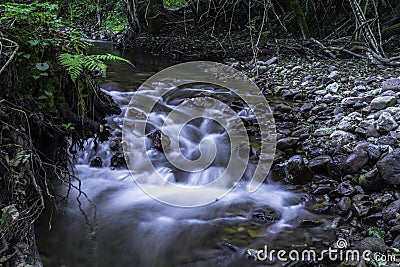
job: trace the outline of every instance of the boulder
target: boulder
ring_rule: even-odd
[[[388,91],[389,90],[396,91],[400,91],[400,79],[396,78],[391,78],[383,82],[382,87],[382,92]]]
[[[392,96],[380,96],[375,98],[370,102],[371,109],[378,110],[382,110],[388,107],[394,106],[397,102],[396,97]]]
[[[385,182],[391,185],[396,185],[400,184],[400,149],[395,149],[394,151],[388,154],[380,160],[378,161],[377,166],[379,173]]]

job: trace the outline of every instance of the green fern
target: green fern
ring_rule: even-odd
[[[58,60],[60,65],[64,67],[71,78],[75,82],[84,71],[85,69],[93,72],[96,68],[100,68],[104,74],[106,72],[107,66],[103,61],[121,61],[133,66],[133,65],[130,61],[120,57],[113,55],[109,54],[105,55],[74,55],[67,53],[63,53],[58,56]]]

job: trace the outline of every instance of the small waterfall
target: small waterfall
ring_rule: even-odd
[[[211,204],[195,208],[183,208],[167,205],[151,198],[139,188],[126,168],[113,168],[111,162],[113,156],[120,152],[112,147],[119,142],[122,135],[123,117],[133,93],[129,92],[107,91],[122,108],[122,114],[108,117],[107,124],[112,130],[113,137],[108,141],[96,145],[92,139],[87,141],[85,149],[77,154],[75,171],[81,182],[81,188],[97,207],[95,240],[91,240],[77,201],[78,193],[71,190],[68,203],[63,215],[55,222],[56,235],[53,248],[59,256],[58,263],[73,266],[233,266],[237,264],[243,266],[255,264],[244,256],[246,247],[262,247],[268,242],[280,237],[280,233],[296,225],[298,217],[304,210],[299,197],[276,184],[265,184],[255,193],[249,193],[246,187],[246,180],[241,181],[232,192]],[[169,105],[178,103],[180,95],[175,95],[165,106],[149,116],[147,143],[148,153],[157,171],[168,182],[179,183],[186,186],[197,186],[211,183],[225,169],[229,142],[222,126],[212,120],[204,119],[193,120],[180,131],[179,146],[183,155],[188,159],[194,160],[199,157],[198,143],[208,139],[218,143],[215,160],[203,172],[192,172],[178,171],[169,165],[165,154],[155,148],[150,136],[155,133],[167,118],[165,112]],[[162,189],[170,198],[202,198],[202,195],[180,195],[175,192]],[[81,208],[91,215],[94,207],[84,198],[80,196]],[[90,167],[90,161],[97,157],[101,157],[103,167]],[[152,173],[147,173],[146,177],[152,186],[164,188],[165,184],[152,184]],[[251,120],[251,114],[244,109],[237,112]],[[141,160],[137,158],[137,167],[140,171]],[[176,129],[171,127],[168,134],[172,134]],[[213,190],[222,190],[219,185]],[[189,88],[181,92],[192,92]],[[198,87],[193,91],[202,92]],[[252,171],[250,166],[246,172]]]

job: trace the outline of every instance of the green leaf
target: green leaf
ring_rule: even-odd
[[[46,95],[50,97],[53,96],[53,93],[50,91],[45,90],[44,92],[45,94]]]
[[[48,63],[44,62],[45,63],[38,63],[36,64],[36,68],[41,71],[45,71],[49,69],[49,67]]]
[[[385,232],[381,230],[375,229],[371,229],[370,231],[369,229],[369,234],[374,237],[381,238],[385,235]]]
[[[29,59],[31,56],[31,54],[24,54],[23,57],[26,57],[24,58]]]
[[[37,46],[38,45],[40,41],[38,40],[29,40],[28,43],[32,46]]]
[[[38,75],[33,75],[33,78],[36,80],[40,78],[40,76]]]
[[[38,100],[47,100],[49,97],[45,95],[42,95],[38,97]]]
[[[40,73],[41,76],[48,76],[48,73],[44,72]]]

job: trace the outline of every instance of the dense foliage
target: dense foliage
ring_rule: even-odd
[[[33,222],[37,219],[44,207],[46,200],[54,201],[55,195],[51,185],[57,180],[70,186],[71,176],[68,169],[67,141],[69,137],[73,144],[87,137],[107,138],[107,132],[101,128],[105,115],[120,111],[109,98],[99,90],[94,72],[105,72],[106,66],[104,61],[119,60],[127,61],[113,55],[87,55],[89,43],[83,39],[81,32],[60,16],[60,6],[56,3],[33,1],[29,3],[14,1],[0,4],[0,155],[0,266],[13,266],[36,263],[37,259],[34,253]]]

